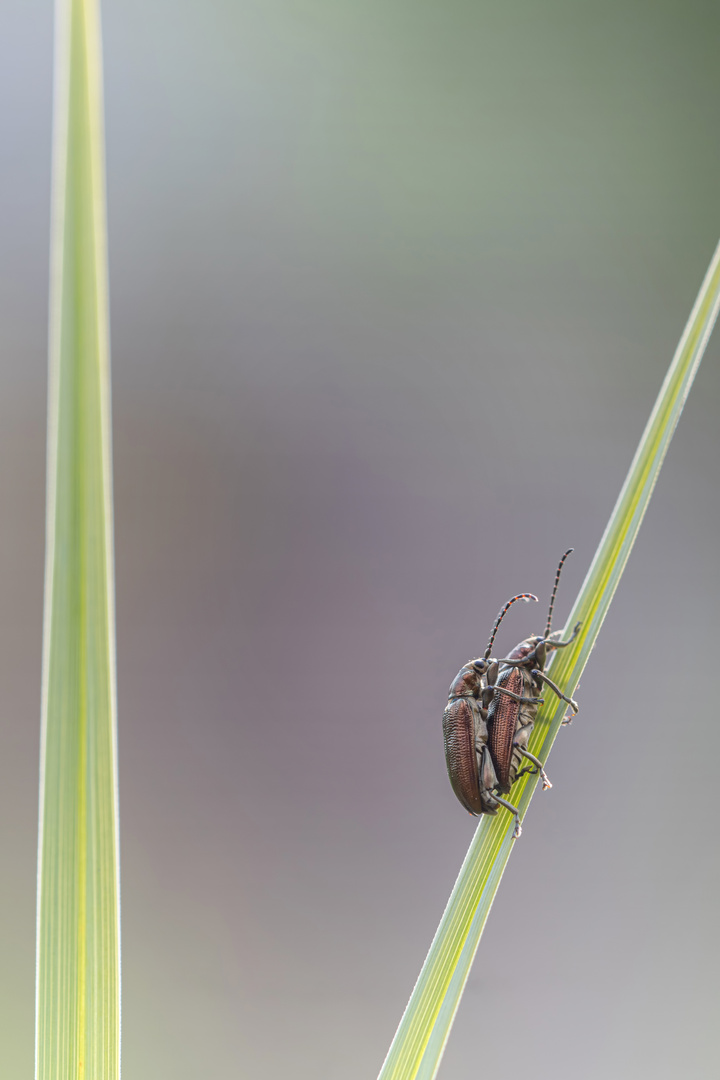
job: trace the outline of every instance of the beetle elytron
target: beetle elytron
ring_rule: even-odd
[[[564,561],[573,549],[569,549],[562,557],[555,578],[544,636],[534,635],[519,643],[506,658],[499,661],[490,657],[498,627],[510,606],[519,600],[538,600],[533,594],[525,593],[512,597],[498,613],[484,656],[466,664],[452,682],[443,719],[443,730],[447,768],[451,784],[458,799],[472,815],[496,814],[500,805],[515,814],[515,838],[520,837],[521,829],[518,809],[504,798],[516,780],[527,772],[539,772],[545,789],[551,786],[541,762],[526,748],[538,710],[544,699],[538,696],[545,684],[577,714],[578,708],[572,698],[567,697],[544,672],[548,650],[567,647],[581,628],[578,622],[567,642],[560,640],[561,631],[551,632],[553,606]],[[531,763],[521,769],[523,761]]]

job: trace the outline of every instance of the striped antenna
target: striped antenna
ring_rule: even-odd
[[[537,602],[538,598],[534,594],[524,593],[513,597],[507,602],[498,615],[492,631],[484,657],[486,660],[490,658],[491,651],[498,628],[504,616],[511,606],[517,601],[522,600],[527,602],[532,600]]]
[[[565,552],[561,559],[557,570],[549,608],[547,623],[544,635],[544,638],[548,638],[551,632],[552,616],[555,599],[561,573],[564,563],[568,556],[575,549],[571,548]]]

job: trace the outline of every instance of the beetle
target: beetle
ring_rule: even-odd
[[[507,611],[517,601],[538,601],[533,594],[525,593],[512,597],[498,613],[484,656],[468,662],[452,681],[443,718],[443,731],[447,769],[452,787],[461,804],[473,815],[495,814],[501,805],[515,815],[514,838],[521,836],[519,809],[502,796],[509,793],[515,781],[527,772],[540,773],[544,789],[552,786],[539,759],[528,751],[527,745],[539,707],[545,700],[539,696],[544,683],[577,714],[578,708],[574,700],[566,696],[544,672],[548,650],[565,647],[573,641],[580,628],[579,622],[567,642],[560,640],[561,632],[551,633],[553,607],[562,568],[571,548],[562,556],[555,578],[544,636],[534,635],[519,643],[505,659],[490,658],[496,633]],[[529,765],[520,769],[524,759]]]

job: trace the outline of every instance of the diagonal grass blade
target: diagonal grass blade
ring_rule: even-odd
[[[48,431],[47,512],[39,839],[36,1012],[36,1080],[117,1080],[120,1074],[119,907],[115,660],[107,264],[100,26],[98,0],[56,0],[56,27]]]
[[[496,817],[481,819],[424,964],[379,1075],[379,1080],[431,1080],[435,1078],[480,938],[513,845],[513,817],[505,810]],[[552,676],[572,697],[596,639],[635,540],[666,453],[720,308],[720,244],[715,252],[601,542],[566,625],[566,633],[580,620],[583,626],[573,645],[553,657]],[[552,700],[540,713],[529,747],[544,762],[561,725],[565,706]],[[513,799],[523,818],[539,777],[525,776],[513,789]]]

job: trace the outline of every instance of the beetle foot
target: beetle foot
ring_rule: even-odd
[[[576,702],[573,700],[572,704],[574,708],[574,712],[568,712],[564,718],[562,722],[561,726],[570,726],[574,718],[577,714],[579,710]],[[580,689],[580,682],[578,682],[575,693]]]
[[[519,819],[516,818],[515,827],[513,833],[513,839],[519,839],[522,833],[522,827],[520,823]]]
[[[530,761],[535,767],[532,769],[527,768],[518,773],[516,779],[524,773],[530,772],[534,775],[539,775],[542,781],[543,791],[553,787],[546,773],[540,760],[525,748],[514,743],[521,756]]]

